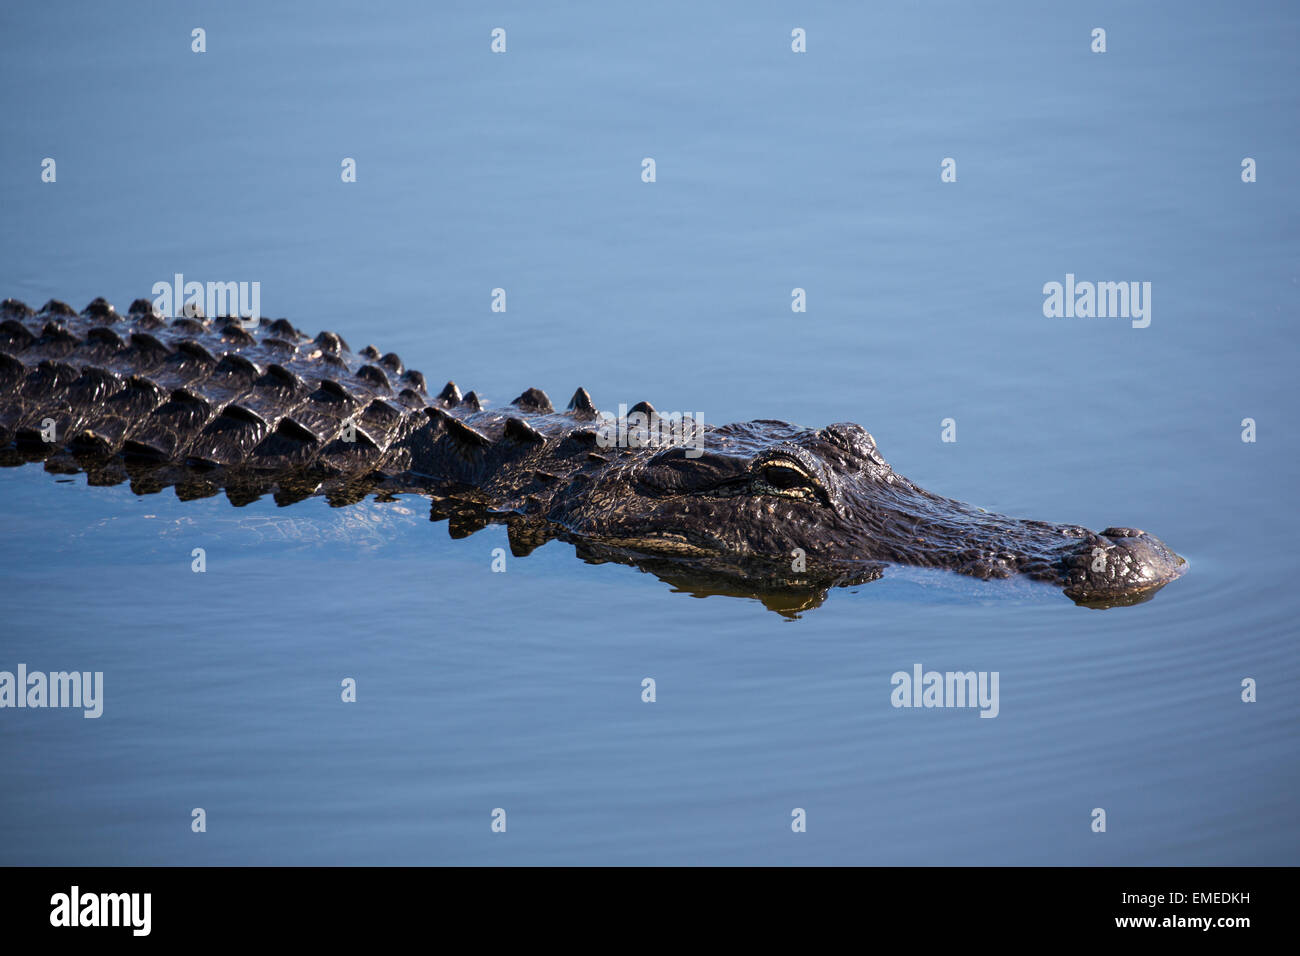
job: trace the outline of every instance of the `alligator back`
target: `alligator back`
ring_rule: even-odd
[[[184,317],[169,321],[157,315],[147,300],[136,300],[125,318],[100,298],[80,313],[54,300],[36,312],[10,299],[0,305],[0,446],[4,465],[43,460],[50,471],[85,471],[91,484],[115,484],[129,479],[140,494],[174,485],[181,498],[203,497],[223,488],[236,504],[273,490],[282,503],[319,492],[345,503],[363,498],[383,476],[402,472],[411,462],[404,439],[435,424],[423,374],[405,368],[399,357],[368,346],[356,353],[335,333],[323,332],[311,339],[282,318],[246,329],[239,319]]]

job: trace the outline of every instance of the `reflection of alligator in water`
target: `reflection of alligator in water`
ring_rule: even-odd
[[[688,591],[753,595],[779,610],[813,606],[830,586],[871,580],[889,563],[951,570],[980,578],[1027,577],[1056,584],[1079,603],[1105,607],[1142,601],[1182,572],[1184,562],[1155,537],[1126,527],[1102,531],[1002,516],[929,493],[892,471],[861,426],[837,423],[815,431],[771,420],[704,428],[703,447],[603,447],[595,406],[582,388],[559,413],[544,393],[531,387],[503,409],[490,410],[451,383],[430,398],[423,375],[369,346],[354,355],[340,337],[328,331],[309,339],[283,318],[247,331],[236,319],[159,318],[146,300],[137,300],[124,318],[99,298],[81,313],[54,301],[37,312],[9,299],[0,311],[0,464],[42,460],[50,472],[85,472],[91,485],[129,482],[137,494],[173,487],[182,500],[225,492],[236,506],[270,493],[280,505],[321,494],[337,506],[406,492],[429,496],[434,520],[447,519],[453,538],[504,521],[516,555],[556,538],[572,542],[586,560],[623,562],[645,568]],[[644,402],[632,412],[654,413]]]

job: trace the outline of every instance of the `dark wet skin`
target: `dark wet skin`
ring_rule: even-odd
[[[641,566],[688,592],[752,596],[786,614],[819,604],[830,587],[872,581],[890,564],[942,569],[983,579],[1023,577],[1053,584],[1079,604],[1102,608],[1140,603],[1184,572],[1185,562],[1151,534],[1118,526],[1102,531],[998,515],[925,491],[892,470],[865,429],[847,422],[812,430],[772,420],[706,427],[698,446],[603,447],[595,407],[583,389],[558,413],[543,392],[530,388],[505,408],[494,409],[450,383],[431,397],[423,376],[370,346],[355,354],[332,332],[309,338],[283,319],[244,329],[234,319],[158,318],[143,299],[123,318],[101,299],[79,312],[53,301],[38,312],[8,299],[0,308],[0,465],[40,461],[53,473],[85,472],[91,484],[130,483],[139,494],[174,488],[181,499],[225,493],[237,505],[271,493],[281,505],[319,494],[340,506],[373,495],[420,494],[432,499],[431,518],[448,521],[452,536],[461,537],[491,523],[506,523],[516,555],[556,538],[572,542],[583,559]]]

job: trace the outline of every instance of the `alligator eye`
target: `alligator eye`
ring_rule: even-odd
[[[810,485],[808,477],[802,472],[792,467],[778,464],[768,464],[761,470],[761,476],[764,482],[778,490],[787,490]]]
[[[796,498],[818,498],[824,500],[825,494],[816,480],[794,462],[782,460],[769,460],[755,467],[751,477],[751,489],[754,493]]]

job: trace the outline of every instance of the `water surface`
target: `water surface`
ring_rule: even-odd
[[[1296,508],[1296,217],[1297,11],[1291,4],[1097,4],[1081,12],[939,3],[878,7],[660,4],[631,12],[598,4],[473,6],[135,8],[76,3],[2,11],[0,296],[127,303],[169,278],[261,281],[263,312],[399,353],[410,366],[502,402],[535,384],[561,400],[582,384],[602,409],[639,401],[726,420],[860,421],[896,469],[929,489],[1013,515],[1153,531],[1191,561],[1191,571],[1143,606],[1080,610],[1052,589],[896,569],[790,621],[747,599],[691,596],[631,567],[584,565],[560,542],[491,571],[503,528],[453,541],[419,498],[359,505],[192,502],[57,479],[35,466],[0,471],[0,668],[103,670],[107,702],[98,721],[67,711],[0,710],[0,863],[542,863],[1237,864],[1297,862]],[[890,675],[914,666],[1000,672],[1000,715],[890,707]],[[1152,282],[1152,321],[1044,318],[1041,287],[1065,278]],[[488,51],[494,26],[507,28],[508,53]],[[1089,52],[1092,27],[1107,28],[1108,52]],[[794,26],[808,30],[808,53],[789,51]],[[957,159],[957,183],[939,182],[944,157]],[[207,29],[207,53],[190,52],[193,27]],[[357,183],[339,181],[343,157],[357,160]],[[207,810],[207,833],[190,832],[192,808]],[[57,159],[57,183],[39,181],[44,157]],[[357,703],[339,701],[343,678],[357,680]],[[1245,677],[1258,681],[1258,703],[1240,702]],[[807,810],[807,833],[790,832],[794,807]],[[806,289],[808,312],[791,313],[793,288]],[[1245,156],[1259,164],[1256,184],[1239,178]],[[657,182],[641,182],[642,158],[657,160]],[[1107,809],[1107,833],[1089,829],[1095,807]],[[508,811],[506,834],[489,830],[496,807]],[[641,702],[643,678],[657,681],[657,702]],[[507,289],[507,312],[489,309],[496,287]]]

